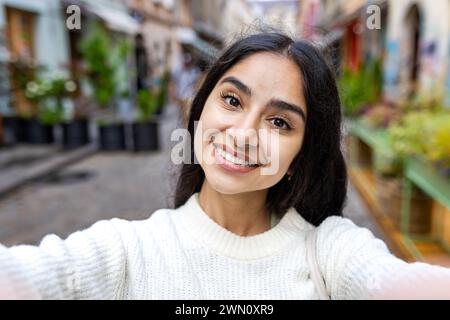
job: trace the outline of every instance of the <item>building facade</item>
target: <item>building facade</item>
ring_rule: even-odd
[[[0,30],[3,34],[0,38],[5,39],[1,48],[4,64],[19,61],[25,65],[44,67],[46,72],[52,73],[65,71],[70,59],[68,47],[68,35],[65,26],[66,17],[65,17],[59,0],[44,0],[40,1],[26,0],[0,0]],[[1,111],[7,113],[10,103],[17,113],[30,113],[34,107],[25,98],[23,93],[16,89],[17,70],[9,70],[9,77],[3,80],[3,87],[9,87],[9,92],[8,96],[3,92]]]
[[[388,29],[387,38],[387,62],[385,70],[385,94],[392,99],[408,99],[415,91],[419,95],[425,96],[436,95],[448,95],[448,87],[450,47],[450,1],[444,0],[427,1],[423,0],[395,0],[388,3],[390,13],[387,24]]]
[[[385,99],[394,101],[407,100],[416,97],[430,98],[445,97],[448,105],[450,98],[449,90],[450,24],[450,0],[429,1],[425,0],[356,0],[349,1],[321,0],[302,0],[298,26],[300,34],[304,37],[324,43],[328,46],[332,46],[339,51],[340,59],[338,69],[347,68],[358,70],[365,62],[376,58],[381,60],[383,64],[383,94]],[[374,15],[380,22],[379,26],[372,25]]]

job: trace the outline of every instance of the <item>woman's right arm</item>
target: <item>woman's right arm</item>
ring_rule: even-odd
[[[38,246],[21,245],[8,248],[0,245],[0,298],[9,299],[21,298],[64,299],[112,299],[116,298],[125,278],[126,266],[126,243],[119,229],[128,222],[117,219],[107,221],[99,221],[86,230],[73,233],[65,241],[54,235],[46,236]]]

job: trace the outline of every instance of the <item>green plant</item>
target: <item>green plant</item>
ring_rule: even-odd
[[[425,147],[426,153],[425,151],[426,158],[430,161],[438,164],[446,168],[450,168],[450,114],[447,114],[433,119],[433,128],[431,132],[429,142]]]
[[[157,107],[161,108],[165,106],[167,103],[169,96],[169,90],[170,76],[170,72],[166,70],[163,74],[161,78],[160,88],[159,90]]]
[[[97,119],[96,122],[99,127],[104,126],[105,126],[111,123],[111,122],[105,119],[101,118],[99,119]]]
[[[124,62],[129,51],[129,44],[125,41],[119,43],[113,46],[105,28],[97,22],[93,24],[90,32],[82,39],[80,47],[83,58],[86,64],[86,74],[88,79],[94,90],[94,96],[99,105],[103,107],[107,106],[112,100],[117,93],[118,88],[119,78],[118,73],[120,65]]]
[[[450,113],[444,110],[434,111],[425,110],[407,113],[400,121],[389,128],[388,133],[393,150],[401,157],[412,156],[417,156],[434,164],[438,164],[447,168],[450,168]]]
[[[374,167],[375,171],[382,176],[387,177],[396,177],[400,175],[402,167],[401,164],[401,160],[392,148],[387,147],[382,150],[377,150],[374,155]]]
[[[46,124],[53,125],[61,122],[63,118],[64,114],[64,112],[62,108],[56,108],[52,106],[46,105],[39,108],[38,117],[38,118],[41,123]]]
[[[14,59],[9,63],[10,73],[12,77],[12,90],[20,90],[25,91],[28,83],[36,79],[38,74],[43,71],[44,71],[44,67],[31,63],[22,59]]]
[[[75,91],[77,87],[75,82],[61,75],[58,75],[52,78],[37,78],[33,81],[27,82],[25,94],[27,98],[37,103],[38,105],[38,111],[37,116],[43,123],[54,124],[62,120],[64,112],[63,99],[70,96]]]
[[[437,87],[432,87],[428,92],[424,93],[415,93],[411,99],[403,101],[399,106],[406,112],[426,110],[437,112],[444,110],[444,95],[442,91]]]
[[[348,116],[354,116],[358,114],[365,105],[374,103],[380,100],[382,88],[382,72],[381,63],[379,60],[375,60],[365,65],[359,70],[355,72],[349,69],[345,69],[342,75],[338,80],[338,87],[344,109],[344,113]]]
[[[138,93],[137,99],[137,103],[139,108],[139,121],[145,121],[150,120],[154,113],[155,113],[158,106],[157,104],[158,102],[157,96],[151,91],[149,90],[140,90]]]
[[[391,126],[388,131],[390,142],[394,151],[401,157],[416,155],[421,155],[425,153],[425,146],[429,135],[430,127],[430,120],[433,114],[429,111],[422,111],[418,112],[412,112],[407,114],[399,121]]]

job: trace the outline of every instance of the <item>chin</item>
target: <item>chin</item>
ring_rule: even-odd
[[[213,189],[220,193],[229,195],[242,193],[245,192],[254,191],[249,189],[249,185],[241,178],[241,179],[234,177],[220,177],[221,173],[212,172],[210,174],[211,176],[208,180],[208,182]]]
[[[253,192],[268,189],[277,183],[273,181],[260,181],[256,184],[253,180],[253,183],[241,177],[223,176],[223,173],[209,172],[209,175],[207,175],[207,179],[209,184],[213,189],[222,194],[230,195],[244,193]]]

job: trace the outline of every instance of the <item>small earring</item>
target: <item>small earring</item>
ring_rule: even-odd
[[[291,181],[292,175],[288,175],[288,181]]]

